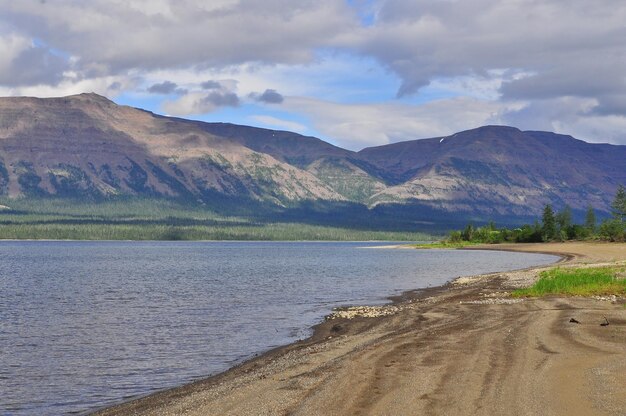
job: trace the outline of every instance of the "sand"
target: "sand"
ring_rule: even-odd
[[[331,319],[318,326],[311,339],[272,351],[220,375],[101,411],[99,415],[515,415],[626,415],[626,310],[621,299],[605,298],[555,297],[519,300],[508,296],[511,289],[533,283],[540,268],[521,271],[465,277],[443,287],[409,293],[385,308],[368,308]],[[564,254],[563,267],[580,267],[626,261],[626,244],[565,243],[497,246],[502,249]],[[609,326],[601,326],[605,316]],[[580,323],[569,322],[572,317]]]

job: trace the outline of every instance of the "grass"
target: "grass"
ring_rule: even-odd
[[[515,297],[521,297],[555,295],[592,296],[593,295],[617,295],[622,296],[626,295],[626,276],[624,276],[625,267],[599,267],[597,268],[556,268],[545,271],[540,274],[540,279],[531,287],[514,291],[512,294]]]
[[[434,242],[429,243],[417,244],[413,247],[421,249],[447,249],[460,248],[477,245],[482,243],[477,243],[465,241],[455,242],[450,242],[446,240]]]
[[[11,207],[10,211],[0,210],[0,239],[117,240],[275,240],[294,241],[298,240],[325,241],[427,241],[432,239],[431,235],[410,231],[405,232],[346,228],[296,222],[264,221],[241,217],[221,215],[200,205],[182,205],[174,201],[162,200],[137,199],[89,202],[54,199],[30,200],[26,199],[10,200],[0,199],[0,203]]]

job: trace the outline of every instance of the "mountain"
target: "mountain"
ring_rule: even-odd
[[[486,126],[445,137],[404,142],[361,150],[359,156],[390,176],[389,185],[385,190],[371,196],[369,204],[402,200],[422,201],[450,212],[474,210],[488,214],[515,215],[537,214],[547,202],[559,207],[567,205],[582,211],[590,204],[603,211],[608,211],[617,186],[626,182],[626,146],[587,143],[569,136],[545,132],[526,131],[504,126]]]
[[[82,94],[69,97],[44,99],[23,97],[0,98],[0,196],[14,198],[19,196],[88,198],[95,200],[120,196],[163,197],[214,205],[226,200],[235,205],[280,207],[283,213],[311,206],[322,206],[328,216],[339,214],[332,209],[344,210],[342,218],[349,217],[348,211],[366,213],[368,217],[409,218],[415,222],[455,218],[462,219],[528,218],[538,215],[547,202],[558,208],[567,204],[580,212],[590,204],[607,213],[617,185],[626,183],[626,146],[587,143],[567,136],[546,132],[524,131],[504,126],[487,126],[444,137],[410,141],[369,148],[354,152],[337,147],[318,139],[293,133],[224,123],[208,123],[161,116],[142,110],[116,104],[96,94]]]
[[[305,199],[344,200],[342,196],[310,173],[246,145],[244,135],[237,140],[213,134],[212,129],[228,134],[228,126],[213,125],[159,116],[145,111],[118,105],[103,97],[93,94],[82,94],[63,98],[4,98],[0,100],[0,194],[15,197],[19,195],[101,197],[120,195],[135,195],[155,197],[183,197],[209,201],[221,195],[267,201],[278,204]]]

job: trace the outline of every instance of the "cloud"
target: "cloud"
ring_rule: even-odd
[[[307,130],[306,126],[300,123],[292,121],[280,119],[272,116],[266,115],[255,115],[250,118],[266,126],[275,127],[289,131],[303,133]]]
[[[108,90],[113,91],[119,91],[123,89],[123,85],[122,83],[118,81],[114,81],[108,86]]]
[[[601,106],[608,93],[626,96],[626,63],[624,59],[626,32],[626,3],[601,0],[592,6],[586,1],[545,0],[540,2],[532,0],[476,0],[472,1],[389,0],[380,3],[374,26],[368,27],[352,44],[363,53],[373,56],[403,79],[397,96],[411,95],[440,77],[453,78],[463,76],[490,78],[489,71],[503,69],[532,75],[509,81],[502,85],[503,99],[543,99],[569,96],[597,98]]]
[[[239,105],[239,99],[237,95],[232,92],[227,91],[225,92],[211,92],[202,99],[202,103],[206,105],[211,105],[217,107],[226,106],[235,107]]]
[[[179,116],[208,114],[222,107],[240,107],[241,101],[236,91],[238,82],[232,79],[225,79],[221,80],[210,80],[201,82],[189,83],[196,85],[192,91],[185,90],[178,99],[165,101],[162,105],[162,108],[166,113]],[[164,89],[178,91],[180,90],[175,83],[169,82]]]
[[[83,77],[96,77],[179,68],[200,71],[238,66],[251,63],[273,66],[278,64],[297,65],[315,63],[320,50],[358,54],[373,58],[400,77],[398,96],[410,95],[441,78],[471,77],[491,79],[493,70],[507,70],[534,75],[502,84],[503,99],[552,98],[565,96],[596,97],[601,111],[622,111],[622,106],[612,105],[626,94],[624,50],[626,3],[600,0],[592,7],[584,0],[516,0],[433,1],[429,0],[326,0],[294,2],[290,0],[218,0],[209,2],[197,0],[112,0],[91,0],[87,3],[63,0],[53,2],[0,0],[0,24],[22,40],[40,39],[47,47],[29,47],[20,54],[3,54],[1,58],[17,71],[4,69],[0,84],[58,83],[66,63],[57,51],[74,58],[73,69]]]
[[[163,105],[163,109],[166,113],[179,116],[183,116],[195,114],[204,114],[212,112],[221,107],[235,107],[239,106],[240,102],[239,98],[236,93],[226,90],[213,90],[209,92],[195,92],[184,95],[178,99],[173,101],[166,101]]]
[[[531,128],[548,128],[623,142],[626,117],[626,3],[612,0],[540,0],[348,0],[268,0],[261,2],[257,0],[101,0],[79,1],[0,0],[0,91],[6,94],[57,95],[91,90],[110,94],[142,95],[148,84],[154,93],[179,97],[163,97],[163,107],[178,115],[203,114],[224,107],[247,106],[239,97],[250,97],[264,103],[290,105],[304,120],[308,117],[326,137],[336,137],[354,147],[433,134],[468,128],[480,120],[498,120]],[[399,98],[395,104],[387,101],[395,95]]]
[[[279,104],[284,101],[284,97],[274,89],[266,89],[263,93],[259,94],[255,93],[250,94],[251,97],[257,101],[269,104]]]
[[[41,84],[15,87],[0,86],[0,96],[23,96],[46,97],[55,97],[71,95],[87,92],[94,92],[101,95],[113,98],[126,91],[131,91],[139,88],[142,84],[142,79],[134,77],[118,76],[105,76],[107,77],[87,78],[65,77],[62,81],[55,85],[45,85]]]
[[[154,84],[147,89],[148,92],[154,94],[160,94],[164,95],[173,94],[183,94],[187,93],[187,90],[178,87],[176,83],[169,81],[165,81],[161,83]]]
[[[16,86],[46,84],[53,85],[57,84],[62,80],[64,71],[71,69],[67,58],[56,55],[50,48],[43,46],[36,46],[26,38],[13,34],[0,37],[0,85],[11,86]]]
[[[0,0],[0,25],[13,28],[26,38],[44,39],[52,47],[78,57],[81,68],[113,74],[134,69],[151,70],[180,67],[222,67],[250,62],[295,64],[313,61],[316,48],[335,46],[340,36],[359,24],[351,8],[342,0],[306,0],[295,3],[291,0],[225,0],[208,2],[199,0],[161,0],[157,1],[135,0],[92,0],[85,2],[66,0],[43,3],[37,0]]]
[[[593,108],[592,112],[597,115],[608,115],[621,116],[626,115],[626,95],[614,94],[608,93],[603,95],[598,105]]]
[[[463,97],[440,100],[421,105],[394,103],[350,104],[342,104],[301,97],[290,97],[285,100],[284,108],[310,117],[316,130],[337,145],[354,150],[359,150],[365,147],[385,144],[400,141],[447,135],[459,131],[487,124],[499,124],[500,114],[506,111],[515,109],[516,105],[482,101]]]
[[[502,123],[516,126],[524,130],[536,130],[553,131],[564,134],[568,134],[583,140],[593,142],[621,144],[626,145],[626,118],[612,114],[612,112],[602,113],[597,110],[598,102],[595,98],[561,97],[560,98],[530,101],[516,109],[509,109],[500,113],[499,117]]]
[[[218,82],[213,80],[209,80],[202,83],[201,84],[201,88],[206,90],[211,89],[217,89],[221,88],[221,84]]]
[[[492,124],[513,126],[525,130],[537,130],[552,131],[592,142],[626,144],[626,118],[614,115],[601,115],[593,111],[598,103],[595,99],[569,97],[547,100],[523,101],[508,101],[486,100],[463,97],[441,99],[418,105],[397,102],[350,104],[332,102],[302,97],[287,97],[281,109],[304,115],[310,119],[313,127],[325,139],[343,147],[354,150],[401,141],[443,136],[480,126]]]

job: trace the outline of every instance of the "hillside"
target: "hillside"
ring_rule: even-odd
[[[574,209],[583,210],[590,204],[602,211],[608,211],[615,190],[620,183],[626,183],[626,146],[587,143],[568,136],[545,132],[523,131],[511,127],[487,126],[444,137],[411,141],[365,149],[358,153],[360,157],[388,175],[390,185],[384,190],[370,197],[370,204],[411,199],[424,202],[451,212],[478,210],[486,213],[492,210],[501,215],[526,215],[539,212],[547,202],[559,207],[568,204]]]
[[[69,197],[95,201],[119,197],[170,198],[213,206],[227,200],[231,205],[276,207],[281,215],[289,217],[291,209],[306,217],[302,207],[321,206],[325,215],[340,220],[357,211],[364,218],[406,219],[415,224],[425,221],[444,221],[453,213],[457,219],[528,218],[539,214],[544,204],[553,203],[557,208],[566,204],[582,212],[589,204],[606,213],[618,183],[626,183],[626,146],[587,143],[570,137],[547,132],[521,131],[512,127],[488,126],[443,137],[403,142],[351,152],[318,139],[293,133],[222,123],[207,123],[160,116],[146,111],[120,105],[95,94],[81,94],[76,96],[43,99],[21,97],[0,99],[0,196],[5,198],[28,197]]]
[[[122,195],[195,198],[209,203],[214,197],[225,196],[267,201],[278,204],[305,199],[342,200],[341,196],[310,173],[279,160],[266,153],[258,152],[233,140],[212,134],[199,123],[157,116],[151,113],[129,107],[119,106],[105,98],[92,94],[82,94],[76,96],[48,99],[26,98],[5,98],[0,100],[0,193],[14,198],[20,195],[99,197]]]

